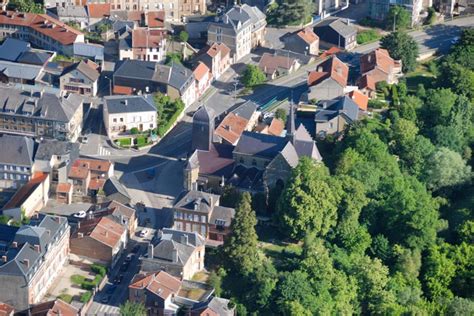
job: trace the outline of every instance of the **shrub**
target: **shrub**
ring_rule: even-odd
[[[82,303],[86,303],[90,300],[92,296],[92,292],[88,291],[85,292],[81,295],[80,300]]]
[[[86,279],[84,276],[78,275],[72,275],[71,278],[71,282],[76,285],[81,286],[82,284]]]
[[[103,277],[105,276],[107,272],[107,268],[105,266],[98,264],[92,264],[91,267],[90,267],[93,272]]]
[[[189,38],[189,34],[185,31],[181,31],[179,34],[179,39],[183,42],[187,42]]]
[[[86,280],[85,281],[81,283],[81,288],[85,290],[91,291],[92,290],[96,287],[96,283],[95,285],[94,281]]]
[[[386,103],[380,100],[369,100],[368,103],[368,107],[374,109],[381,109],[385,107],[386,105]]]
[[[57,297],[67,303],[71,303],[73,298],[72,295],[65,293],[61,294]]]
[[[134,135],[138,134],[139,132],[138,128],[134,127],[135,128],[131,128],[130,131],[131,134]]]

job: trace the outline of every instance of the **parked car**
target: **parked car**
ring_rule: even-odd
[[[134,254],[132,253],[130,254],[128,254],[125,260],[125,262],[131,262],[133,260],[134,256]]]
[[[122,281],[124,276],[125,275],[121,274],[115,277],[117,278],[114,279],[114,283],[116,284],[120,284]]]
[[[124,261],[120,269],[121,271],[125,271],[127,270],[129,266],[129,262],[125,261]]]
[[[140,232],[139,237],[143,237],[142,238],[146,236],[148,234],[148,230],[146,229],[144,229]]]
[[[81,140],[81,141],[83,144],[87,144],[88,142],[88,137],[87,136],[83,136]]]
[[[110,297],[108,295],[104,296],[101,300],[101,302],[105,304],[109,302]]]
[[[135,254],[136,254],[138,253],[140,249],[140,245],[135,245],[133,249],[130,251]]]
[[[87,215],[86,211],[80,211],[78,212],[73,214],[74,217],[79,218],[85,218]]]

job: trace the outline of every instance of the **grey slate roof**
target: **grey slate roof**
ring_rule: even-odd
[[[299,161],[299,156],[295,148],[291,142],[288,142],[281,152],[282,157],[286,160],[291,167],[296,167]]]
[[[330,27],[342,36],[344,37],[348,37],[356,34],[358,32],[357,31],[354,26],[350,25],[349,25],[344,21],[342,19],[336,18],[328,18],[319,23],[315,26],[316,28],[325,26],[329,26]]]
[[[125,60],[118,63],[115,71],[114,76],[128,77],[130,78],[148,80],[152,80],[155,72],[155,68],[157,63],[149,61],[133,60]]]
[[[16,113],[17,115],[34,116],[61,122],[68,123],[82,104],[82,98],[76,94],[70,94],[66,97],[59,97],[50,93],[34,93],[33,96],[30,92],[24,91],[10,87],[0,87],[0,111],[11,113]],[[25,110],[32,110],[32,112],[28,112]]]
[[[44,160],[49,161],[53,155],[58,155],[62,156],[66,155],[70,155],[71,161],[74,161],[79,155],[79,143],[72,143],[67,141],[51,140],[43,140],[38,146],[35,157],[35,160]]]
[[[83,61],[78,62],[64,69],[63,74],[66,74],[71,72],[72,71],[76,70],[81,73],[92,81],[94,82],[98,80],[100,73],[96,70],[92,68]]]
[[[168,84],[177,89],[181,92],[185,90],[188,86],[194,82],[194,73],[189,69],[185,67],[184,66],[173,62],[171,66],[171,72],[169,77]]]
[[[44,52],[30,51],[26,51],[28,52],[23,52],[18,58],[15,62],[21,63],[37,65],[41,65],[41,66],[45,64],[51,56],[50,54]]]
[[[233,218],[235,217],[235,209],[221,206],[217,206],[215,207],[214,207],[213,211],[209,220],[209,224],[222,226],[229,227]]]
[[[23,276],[27,283],[36,273],[43,262],[42,259],[45,255],[49,244],[54,243],[55,238],[60,238],[66,233],[67,223],[67,219],[62,217],[56,217],[40,215],[39,219],[32,219],[29,225],[24,225],[14,232],[5,225],[0,225],[0,231],[5,231],[8,233],[0,234],[0,242],[5,246],[0,249],[0,254],[7,257],[7,263],[0,262],[0,274]],[[39,245],[39,252],[35,250],[34,245]],[[13,247],[13,241],[17,243],[17,247]],[[15,234],[13,239],[11,238],[13,233]]]
[[[258,107],[257,104],[252,101],[249,100],[238,107],[232,111],[235,114],[248,120],[250,120],[253,115],[256,111]]]
[[[107,197],[108,196],[118,193],[129,199],[131,199],[130,195],[129,195],[127,190],[123,184],[119,182],[119,180],[114,176],[108,179],[105,183],[103,189]]]
[[[189,190],[191,191],[186,191],[181,194],[177,199],[175,205],[174,203],[174,208],[181,209],[193,210],[199,212],[205,213],[209,213],[213,210],[215,202],[219,199],[219,196],[214,194],[204,192],[195,190]]]
[[[12,78],[18,78],[28,80],[33,80],[42,72],[42,67],[37,65],[22,64],[14,62],[4,61],[0,61],[0,73],[2,73],[6,76]]]
[[[184,266],[188,261],[192,255],[196,247],[203,246],[205,242],[204,238],[195,232],[187,232],[169,229],[164,228],[162,232],[162,236],[157,245],[155,245],[153,254],[154,258],[172,262],[173,260],[173,252],[177,250],[178,258],[178,264]]]
[[[8,37],[3,43],[0,47],[0,59],[2,60],[11,61],[15,61],[23,52],[27,52],[31,49],[29,43],[24,41]]]
[[[79,56],[86,57],[97,60],[104,60],[104,47],[101,45],[93,43],[74,43],[73,45],[73,49],[74,55]]]
[[[266,16],[259,8],[255,6],[251,6],[247,4],[244,4],[241,6],[244,11],[249,15],[251,23],[253,24],[253,29],[257,29],[265,25],[266,25]]]
[[[59,18],[64,17],[87,18],[88,16],[87,11],[85,6],[84,6],[67,5],[66,7],[62,7],[58,6],[57,9],[57,14]]]
[[[315,142],[305,127],[301,124],[297,129],[295,133],[295,139],[293,144],[296,151],[299,157],[305,156],[309,157],[318,161],[322,161],[322,157],[317,147]]]
[[[238,142],[236,148],[235,146],[234,152],[240,153],[248,155],[257,156],[272,159],[284,148],[287,142],[285,138],[276,136],[263,134],[252,132],[244,131]]]
[[[104,98],[104,106],[109,113],[120,113],[139,112],[156,111],[156,108],[149,100],[142,96],[108,96]]]
[[[316,111],[315,116],[315,121],[319,122],[323,122],[328,121],[337,116],[343,114],[347,117],[352,121],[356,121],[359,116],[359,108],[353,100],[347,96],[342,96],[333,100],[326,101],[322,101],[324,108]]]
[[[34,141],[30,138],[24,136],[20,136],[4,134],[3,136],[0,136],[0,148],[4,149],[0,151],[0,164],[6,164],[31,167],[33,165],[34,155]]]

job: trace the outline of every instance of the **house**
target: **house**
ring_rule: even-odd
[[[257,111],[258,105],[252,101],[246,101],[245,103],[241,104],[235,108],[233,108],[231,112],[238,116],[243,118],[247,120],[248,121],[247,126],[245,130],[248,131],[252,131],[255,126],[257,125],[261,112]]]
[[[146,257],[141,258],[141,270],[146,272],[159,271],[164,271],[180,279],[185,279],[190,280],[198,272],[203,271],[204,267],[205,247],[205,238],[196,232],[189,232],[165,228],[158,233],[158,242],[148,244],[148,252]]]
[[[75,307],[58,298],[57,299],[50,301],[40,303],[32,306],[26,310],[19,312],[19,315],[42,316],[62,315],[65,316],[76,316],[80,315],[80,311]]]
[[[194,0],[188,1],[186,0],[182,0],[178,2],[180,6],[179,10],[182,17],[201,15],[205,15],[207,11],[207,4],[205,0]],[[183,19],[183,23],[187,20]]]
[[[236,5],[219,17],[218,21],[209,24],[208,31],[208,44],[211,45],[215,43],[219,44],[223,43],[230,48],[234,63],[238,61],[249,54],[252,49],[263,44],[266,30],[266,16],[256,7],[252,7],[245,4],[240,6]]]
[[[49,193],[50,185],[49,174],[39,172],[35,172],[26,184],[21,187],[3,207],[3,214],[14,218],[15,220],[20,221],[22,216],[31,217],[36,212],[40,211],[46,204],[49,198]]]
[[[370,96],[372,96],[375,92],[377,83],[384,81],[390,84],[398,83],[398,77],[402,76],[401,67],[401,61],[396,61],[391,58],[387,50],[379,48],[360,57],[360,71],[361,77],[357,83],[360,89]]]
[[[349,93],[346,95],[350,98],[356,103],[361,111],[367,111],[368,106],[368,102],[369,98],[359,90],[354,90]]]
[[[9,150],[0,150],[0,188],[4,189],[11,188],[16,189],[27,183],[31,178],[33,172],[34,150],[34,141],[30,138],[23,136],[9,135],[5,134],[5,135],[0,136],[0,148],[7,149]]]
[[[70,183],[58,183],[56,186],[56,201],[60,203],[69,204],[73,203],[72,202],[73,190],[73,185]]]
[[[213,43],[213,44],[204,48],[198,55],[197,60],[204,63],[211,71],[213,79],[215,80],[219,79],[222,74],[231,66],[232,62],[230,55],[230,49],[223,43]]]
[[[331,46],[336,46],[342,48],[346,50],[350,50],[354,48],[357,44],[356,37],[357,33],[357,29],[353,26],[352,26],[348,20],[344,21],[343,19],[337,18],[329,18],[325,19],[314,27],[314,33],[319,37],[320,41],[325,43]]]
[[[114,170],[114,165],[112,162],[108,161],[92,159],[78,159],[73,162],[68,174],[68,182],[73,185],[73,194],[75,195],[84,196],[90,194],[95,195],[104,185],[106,180],[113,176]]]
[[[347,126],[358,120],[360,116],[359,111],[360,113],[359,107],[352,99],[347,96],[342,96],[333,100],[320,102],[320,106],[315,113],[315,135],[323,138],[327,135],[338,135],[342,133]]]
[[[79,5],[72,5],[63,7],[57,6],[49,9],[45,12],[53,18],[57,19],[64,23],[77,23],[81,30],[89,26],[88,20],[89,21],[87,9],[85,6]]]
[[[117,222],[122,225],[127,229],[129,237],[134,235],[136,231],[138,224],[138,220],[135,209],[131,207],[125,205],[115,200],[111,200],[113,201],[106,202],[100,205],[100,210],[97,211],[101,213],[101,210],[105,209],[107,214],[109,218],[113,219]]]
[[[149,61],[131,60],[125,60],[116,65],[116,69],[113,75],[114,91],[115,94],[130,95],[136,93],[145,93],[160,92],[168,95],[173,100],[180,98],[187,107],[196,101],[196,88],[194,75],[191,70],[179,64],[175,63],[168,65],[161,64]]]
[[[105,18],[109,18],[111,15],[111,7],[110,3],[87,3],[86,6],[88,14],[89,20],[89,25],[93,25],[102,20]]]
[[[178,196],[173,206],[174,216],[174,223],[173,228],[177,230],[188,232],[196,232],[205,238],[217,243],[223,244],[225,238],[230,232],[230,224],[235,215],[235,209],[219,206],[219,202],[220,196],[196,190],[183,191],[185,192]]]
[[[221,138],[223,142],[232,145],[236,145],[240,137],[246,128],[247,128],[248,120],[235,114],[231,112],[224,118],[215,131],[215,135]]]
[[[141,60],[159,62],[165,59],[166,51],[166,31],[160,30],[153,30],[146,28],[136,28],[130,31],[129,35],[119,40],[119,60]]]
[[[3,288],[0,292],[0,300],[12,306],[17,310],[23,310],[28,308],[32,305],[41,302],[69,259],[69,241],[70,229],[66,218],[47,215],[39,215],[31,219],[30,224],[19,227],[0,225],[0,240],[3,246],[0,250],[0,282]]]
[[[73,162],[79,157],[79,150],[80,144],[66,141],[52,140],[43,140],[38,145],[35,156],[33,167],[35,171],[50,174],[51,189],[54,193],[56,186],[60,183],[66,183],[68,180],[68,174]]]
[[[84,34],[60,21],[44,14],[26,13],[22,13],[11,11],[0,11],[0,39],[8,37],[12,37],[30,42],[34,46],[53,51],[69,56],[73,56],[73,44],[77,42],[84,42]]]
[[[259,133],[276,136],[282,136],[285,129],[285,124],[281,119],[275,118],[273,118],[268,126],[266,123],[263,123],[257,127],[256,131],[260,132]]]
[[[83,117],[83,100],[75,94],[70,94],[64,97],[49,93],[35,90],[25,91],[10,87],[0,87],[0,133],[23,135],[33,137],[75,141],[81,132]]]
[[[210,71],[210,70],[206,64],[199,62],[198,66],[194,69],[193,73],[196,80],[196,97],[198,97],[202,96],[209,87],[211,83],[212,75]]]
[[[231,302],[227,299],[214,296],[208,300],[204,302],[200,302],[193,305],[191,309],[186,316],[232,316],[236,315],[235,306],[232,306]]]
[[[269,54],[271,53],[264,53],[261,58],[259,62],[259,67],[265,74],[268,80],[272,80],[278,77],[290,74],[297,70],[300,66],[299,62],[295,59],[284,56]]]
[[[348,7],[349,5],[349,1],[347,0],[338,1],[322,0],[317,0],[319,1],[315,1],[315,7],[316,9],[315,14],[323,17],[327,14],[336,11],[342,10]]]
[[[177,297],[183,282],[162,270],[158,272],[144,273],[136,274],[131,281],[129,287],[129,301],[143,304],[147,310],[149,315],[176,315],[179,307],[175,302],[175,297]]]
[[[70,66],[64,69],[63,74],[60,78],[60,89],[63,91],[88,96],[96,96],[98,88],[98,82],[100,74],[98,70],[98,65],[93,62],[89,60],[87,62],[81,61]]]
[[[347,86],[349,70],[348,66],[345,64],[335,56],[332,56],[317,66],[316,70],[309,72],[307,81],[308,91],[302,95],[305,101],[314,103],[313,100],[319,101],[322,100],[330,100],[335,98],[344,94],[346,86]]]
[[[291,34],[284,38],[285,48],[294,52],[307,55],[319,55],[319,38],[314,32],[311,28],[307,27]]]
[[[108,96],[104,98],[103,112],[104,124],[109,138],[120,134],[130,132],[131,129],[137,129],[141,132],[156,129],[157,125],[157,110],[151,97],[139,96]]]
[[[14,310],[13,306],[3,303],[0,303],[0,316],[13,316],[15,311],[15,308]]]
[[[370,0],[368,7],[369,8],[368,15],[372,19],[380,21],[386,21],[390,7],[396,5],[404,7],[408,12],[411,19],[411,27],[422,22],[423,12],[434,5],[438,7],[437,9],[441,12],[449,12],[449,16],[456,6],[454,1],[445,5],[439,2],[448,2],[446,1],[433,1],[413,0],[405,1],[397,0],[393,1],[381,0]]]
[[[114,176],[108,179],[105,183],[103,189],[106,196],[109,200],[113,200],[119,202],[123,204],[130,204],[131,200],[131,198],[125,186]]]
[[[74,43],[73,47],[73,51],[74,57],[81,59],[86,59],[88,62],[93,61],[101,64],[104,60],[104,46],[102,45],[88,42],[86,43]],[[99,68],[97,66],[92,68]]]
[[[193,116],[192,143],[193,152],[184,169],[184,189],[191,190],[198,188],[202,190],[217,189],[229,183],[238,189],[255,192],[262,192],[278,184],[282,185],[291,173],[292,168],[296,166],[300,157],[306,156],[318,161],[322,160],[316,145],[307,130],[301,124],[296,130],[294,110],[290,112],[288,122],[286,137],[267,135],[254,132],[244,131],[235,146],[223,143],[215,142],[214,123],[214,114],[205,106],[199,109]]]
[[[151,11],[145,12],[145,23],[148,27],[150,29],[164,29],[165,27],[166,17],[166,13],[163,9],[158,11]]]
[[[70,242],[71,252],[79,256],[88,258],[96,262],[109,265],[112,269],[118,261],[127,244],[127,229],[122,225],[107,217],[100,217],[81,221],[77,228],[72,232]]]

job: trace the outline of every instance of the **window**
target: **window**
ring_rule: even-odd
[[[122,118],[120,118],[120,122],[124,122],[124,119]]]
[[[113,122],[116,123],[117,121],[116,117],[115,119],[114,117]]]

